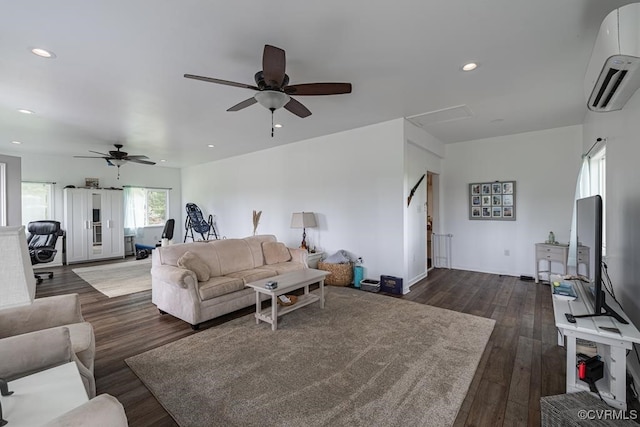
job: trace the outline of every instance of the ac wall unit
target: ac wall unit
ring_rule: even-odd
[[[587,70],[584,83],[586,99],[590,110],[600,112],[620,110],[640,86],[640,3],[633,3],[610,12],[602,22]]]

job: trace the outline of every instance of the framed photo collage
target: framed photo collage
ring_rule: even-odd
[[[512,221],[516,219],[516,181],[494,181],[496,182],[478,183],[473,183],[469,184],[469,220],[510,220]]]

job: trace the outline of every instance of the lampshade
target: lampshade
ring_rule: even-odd
[[[35,296],[36,282],[27,244],[24,227],[23,225],[18,227],[0,227],[0,258],[2,261],[0,264],[0,308],[8,308],[32,303]]]
[[[315,215],[313,212],[301,212],[297,213],[292,213],[291,228],[312,228],[317,226]]]
[[[280,108],[287,104],[290,100],[290,96],[283,92],[271,90],[267,90],[259,92],[255,95],[255,98],[261,105],[270,110],[273,109],[275,110]]]

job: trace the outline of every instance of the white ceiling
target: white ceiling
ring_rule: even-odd
[[[201,163],[389,120],[465,105],[473,117],[427,125],[425,130],[446,143],[538,130],[582,123],[586,109],[582,87],[585,70],[601,20],[611,10],[630,1],[598,0],[402,0],[386,2],[324,0],[315,2],[274,0],[213,1],[209,0],[24,0],[3,2],[0,14],[0,153],[20,155],[29,152],[66,154],[72,162],[102,162],[89,159],[73,159],[72,155],[89,155],[88,150],[107,151],[119,141],[130,154],[145,154],[165,166],[177,167]],[[353,94],[315,97],[296,97],[314,113],[303,120],[283,109],[275,111],[275,120],[284,125],[270,138],[270,112],[258,104],[236,113],[225,110],[254,94],[250,90],[185,79],[185,72],[254,85],[253,75],[261,69],[262,50],[266,43],[285,49],[290,84],[332,81],[353,83]],[[49,49],[58,57],[44,60],[29,52],[34,47]],[[477,70],[464,74],[459,67],[472,60],[480,64]],[[17,112],[21,107],[37,112],[29,116]]]

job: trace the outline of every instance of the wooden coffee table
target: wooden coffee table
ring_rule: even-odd
[[[257,325],[261,321],[271,324],[274,332],[277,328],[277,321],[278,317],[302,307],[319,301],[321,308],[324,308],[324,279],[330,272],[313,269],[304,269],[268,278],[249,283],[246,286],[254,288],[256,296],[256,311],[255,316]],[[304,288],[304,295],[298,296],[297,303],[287,306],[279,306],[277,302],[277,297],[301,288]],[[262,310],[260,294],[265,294],[271,296],[271,308]],[[309,293],[309,285],[319,282],[319,295]],[[265,288],[265,284],[270,281],[274,281],[278,282],[278,288],[271,290]]]

